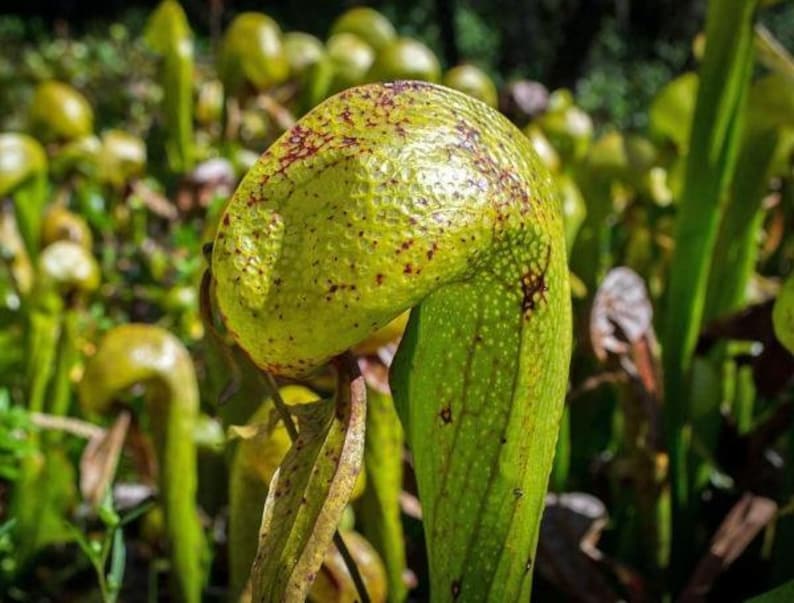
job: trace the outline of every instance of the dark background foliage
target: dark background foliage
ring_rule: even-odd
[[[551,89],[564,86],[574,89],[583,108],[594,114],[597,122],[611,122],[622,127],[643,128],[646,119],[644,111],[651,97],[664,82],[691,65],[690,41],[703,25],[706,1],[700,0],[376,0],[368,3],[383,12],[396,24],[401,33],[423,38],[450,66],[462,60],[474,62],[490,71],[497,80],[526,77],[544,82]],[[153,0],[87,2],[76,0],[8,0],[0,5],[0,13],[16,14],[20,19],[20,35],[31,37],[46,35],[53,28],[78,32],[100,29],[117,19],[131,25],[142,21],[157,2]],[[346,1],[331,2],[232,0],[185,0],[183,4],[193,27],[209,41],[236,13],[246,10],[263,11],[273,16],[284,28],[308,31],[323,38],[333,18],[346,8],[362,2]],[[764,12],[764,22],[787,48],[794,48],[794,3],[782,2]]]

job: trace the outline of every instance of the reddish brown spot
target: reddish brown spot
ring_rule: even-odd
[[[432,260],[438,248],[437,242],[433,242],[430,249],[427,252],[427,258],[428,260]]]
[[[460,578],[452,581],[451,588],[451,593],[454,601],[460,596],[461,592],[461,583]]]
[[[354,146],[358,144],[359,140],[357,137],[349,136],[344,136],[341,142],[341,146],[346,147]]]
[[[530,271],[521,276],[522,300],[522,310],[525,314],[535,310],[537,304],[536,295],[543,301],[546,301],[545,294],[548,289],[545,279],[545,276],[550,262],[551,246],[547,247],[547,255],[545,264],[542,270],[538,274]]]
[[[378,273],[376,276],[376,282],[379,286],[380,285],[383,283],[385,277],[384,276],[382,273]]]
[[[452,412],[450,407],[446,406],[440,411],[439,415],[442,420],[445,424],[450,424],[452,421]]]
[[[403,271],[405,274],[409,274],[413,273],[413,269],[412,264],[408,263],[409,264],[406,264]]]
[[[456,131],[460,134],[461,140],[461,146],[467,150],[474,151],[479,142],[480,136],[479,132],[465,121],[461,119],[455,126]]]
[[[230,217],[228,213],[226,213],[225,215],[224,213],[223,222],[224,226],[229,226],[230,222]]]
[[[423,82],[411,80],[397,80],[399,81],[388,82],[383,84],[383,87],[389,89],[395,93],[398,94],[406,91],[426,89],[432,86]]]
[[[333,139],[333,135],[329,134],[324,134],[298,124],[293,127],[289,132],[289,136],[285,138],[281,145],[284,151],[284,155],[279,158],[280,167],[277,173],[284,173],[291,165],[297,161],[311,157],[317,154],[322,148],[330,143]]]

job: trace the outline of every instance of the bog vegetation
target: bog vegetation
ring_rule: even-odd
[[[1,600],[512,601],[538,600],[617,601],[791,600],[794,550],[794,237],[794,59],[757,18],[766,9],[754,0],[710,0],[703,32],[692,42],[693,66],[653,92],[645,127],[624,130],[589,115],[570,91],[527,80],[495,80],[475,62],[444,66],[423,41],[402,35],[384,15],[365,7],[339,14],[323,40],[302,31],[285,32],[265,13],[236,14],[212,48],[195,35],[179,2],[163,0],[139,32],[114,24],[105,35],[10,47],[0,69],[0,596]]]

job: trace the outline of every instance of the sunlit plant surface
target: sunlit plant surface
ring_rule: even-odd
[[[0,117],[0,555],[1,600],[510,601],[681,601],[791,600],[794,575],[794,398],[794,237],[794,59],[758,20],[765,7],[752,0],[712,0],[687,70],[656,90],[638,129],[623,131],[586,113],[568,89],[548,91],[539,81],[493,79],[472,57],[462,65],[444,65],[424,42],[405,35],[375,9],[357,7],[338,16],[321,39],[304,32],[285,32],[273,18],[253,11],[236,15],[210,45],[197,36],[178,1],[164,0],[138,31],[114,24],[105,37],[61,38],[14,47],[0,67],[6,115]]]

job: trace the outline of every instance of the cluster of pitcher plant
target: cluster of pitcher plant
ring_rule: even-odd
[[[702,41],[694,45],[693,67],[660,90],[649,108],[647,131],[623,132],[591,120],[568,90],[547,91],[540,82],[512,81],[500,86],[471,62],[446,69],[423,42],[399,35],[385,17],[368,7],[340,14],[324,41],[304,32],[283,32],[272,18],[255,12],[236,15],[210,55],[199,51],[186,16],[176,0],[165,0],[135,36],[114,25],[96,57],[83,40],[58,40],[60,51],[16,49],[21,61],[14,80],[6,75],[8,98],[15,100],[0,124],[0,590],[11,600],[97,592],[108,602],[145,583],[150,599],[507,600],[528,594],[534,572],[536,597],[554,592],[585,601],[701,600],[713,588],[753,595],[794,576],[794,60],[755,20],[756,0],[711,0]],[[279,180],[261,153],[287,130],[270,157],[278,158],[291,136],[324,135],[329,149],[350,123],[371,109],[372,123],[350,125],[374,157],[393,144],[368,96],[328,98],[354,86],[402,80],[433,82],[474,97],[472,123],[495,123],[473,133],[462,152],[534,154],[526,179],[548,182],[548,211],[563,217],[557,254],[555,217],[536,228],[552,256],[537,255],[534,239],[510,239],[513,253],[533,267],[522,276],[523,310],[546,343],[521,343],[518,356],[493,361],[550,376],[535,378],[561,400],[529,400],[521,423],[509,412],[502,433],[528,440],[527,451],[491,451],[477,434],[503,418],[469,406],[423,412],[423,400],[449,388],[457,396],[501,397],[497,378],[471,368],[471,383],[456,384],[458,356],[475,346],[468,336],[466,310],[485,315],[502,308],[480,274],[420,293],[359,286],[371,313],[359,329],[355,304],[344,314],[307,313],[287,326],[306,337],[327,340],[335,358],[312,371],[277,370],[268,335],[281,327],[243,319],[237,299],[246,307],[278,314],[256,296],[277,285],[233,262],[220,242],[242,234],[227,219],[241,220],[245,182]],[[502,526],[500,483],[513,461],[525,487],[504,490],[519,501],[526,533]],[[418,85],[398,98],[470,110],[463,97]],[[295,252],[279,270],[313,275],[310,252]],[[485,562],[494,551],[522,542],[529,559]],[[436,326],[438,304],[459,312],[460,326]],[[417,304],[389,387],[389,369],[412,306]],[[433,126],[407,112],[403,126],[418,136]],[[326,256],[345,253],[346,240],[321,239]],[[409,167],[409,180],[443,168],[431,162]],[[513,322],[489,325],[509,348]],[[434,266],[406,263],[397,253],[400,274]],[[453,260],[476,243],[443,248]],[[497,264],[503,251],[486,249],[478,257]],[[568,316],[574,327],[568,380]],[[538,349],[543,361],[524,358],[524,346]],[[333,190],[335,176],[306,190]],[[349,342],[338,323],[356,322]],[[505,390],[508,398],[522,400],[515,383]],[[468,544],[475,552],[463,557],[455,548]],[[567,258],[568,271],[557,271],[557,258]],[[285,306],[300,298],[285,288]],[[449,358],[452,368],[436,366],[436,358]],[[730,567],[736,560],[744,572],[738,579]],[[259,193],[278,194],[278,181]],[[355,418],[365,396],[366,418]]]

